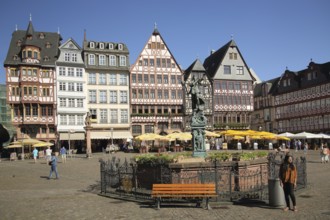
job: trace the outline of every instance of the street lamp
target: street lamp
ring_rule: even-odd
[[[111,145],[113,148],[113,128],[110,128],[111,132]]]
[[[24,160],[25,155],[24,154],[24,134],[22,131],[22,147],[21,160]]]
[[[71,134],[75,133],[74,132],[74,130],[73,129],[69,129],[68,131],[68,135],[69,143],[68,142],[69,150],[69,154],[72,158],[71,149]]]

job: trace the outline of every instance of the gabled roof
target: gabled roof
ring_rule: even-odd
[[[210,78],[213,78],[215,75],[227,52],[230,45],[234,45],[236,46],[235,42],[232,40],[230,41],[222,47],[213,53],[208,57],[205,59],[203,65],[207,71],[208,74]]]
[[[61,35],[55,32],[35,32],[32,23],[30,20],[27,30],[17,30],[13,32],[9,48],[7,54],[7,56],[4,62],[4,66],[9,65],[14,65],[23,64],[21,58],[21,53],[22,47],[29,45],[34,46],[40,48],[40,57],[41,57],[39,65],[54,65],[58,57],[59,52],[58,48],[60,44],[62,39]],[[48,42],[51,46],[47,49],[46,45]],[[18,57],[18,59],[13,59],[14,55]],[[27,39],[30,35],[33,39]],[[49,59],[44,60],[45,56]],[[18,42],[21,42],[21,45],[18,45]],[[42,39],[40,38],[41,34],[43,37]]]
[[[147,45],[151,37],[154,36],[158,35],[161,39],[161,40],[164,44],[170,54],[170,55],[173,59],[176,65],[180,71],[181,72],[183,72],[180,66],[173,55],[166,43],[162,36],[158,30],[157,26],[155,25],[154,29],[151,36],[149,37],[147,42],[144,46],[142,50],[139,54],[140,56],[142,52],[143,52]],[[131,65],[131,70],[136,66],[139,59],[139,55],[136,59],[136,60],[132,66]]]
[[[197,59],[185,70],[184,74],[184,78],[185,80],[190,77],[188,76],[192,73],[190,72],[202,72],[206,73],[206,71],[204,67],[199,59]]]
[[[235,47],[237,50],[252,79],[255,80],[255,78],[251,72],[242,55],[239,49],[234,40],[230,40],[229,42],[206,58],[203,64],[209,76],[209,78],[213,79],[217,72],[219,68],[222,63],[224,58],[227,53],[228,49],[231,47]]]
[[[65,47],[69,42],[72,42],[77,48],[77,50],[82,50],[82,49],[78,43],[72,38],[70,38],[66,41],[59,47],[60,49]]]
[[[272,94],[275,89],[277,88],[278,82],[280,79],[280,77],[279,77],[266,81],[256,84],[254,88],[254,97],[258,97],[262,96],[262,86],[265,84],[267,84],[269,89],[268,94]]]

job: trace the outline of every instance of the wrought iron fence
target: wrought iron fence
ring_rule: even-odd
[[[243,199],[268,200],[268,179],[278,178],[279,167],[283,160],[284,155],[280,154],[274,154],[270,153],[268,156],[268,163],[258,164],[253,166],[241,165],[235,160],[230,165],[215,161],[208,165],[202,164],[198,167],[193,169],[189,168],[182,170],[171,168],[166,164],[161,164],[153,166],[145,166],[139,165],[133,160],[121,162],[120,159],[114,158],[107,160],[100,160],[101,191],[101,195],[130,200],[139,201],[146,201],[151,200],[151,191],[153,183],[215,183],[218,196],[215,201],[235,201]],[[306,158],[296,158],[295,163],[298,169],[298,190],[307,186],[306,164]]]

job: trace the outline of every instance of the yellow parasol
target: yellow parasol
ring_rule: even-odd
[[[47,142],[40,142],[32,145],[34,146],[32,147],[46,147],[54,145],[53,143]]]

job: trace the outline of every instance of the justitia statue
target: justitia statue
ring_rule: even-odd
[[[206,155],[205,144],[205,127],[207,123],[207,119],[204,114],[204,107],[205,103],[204,98],[198,87],[202,86],[201,81],[203,81],[203,78],[199,79],[196,79],[195,76],[192,76],[192,80],[189,84],[190,89],[188,90],[186,84],[187,83],[182,82],[182,86],[185,87],[186,93],[191,95],[192,105],[192,112],[193,114],[191,120],[191,125],[192,141],[194,152],[193,151],[193,156],[200,157],[205,157]]]

